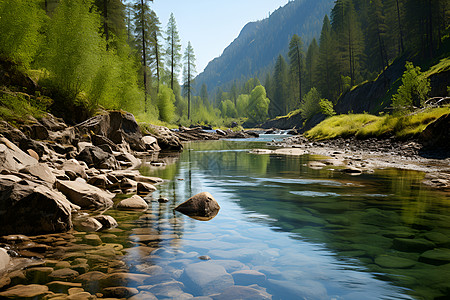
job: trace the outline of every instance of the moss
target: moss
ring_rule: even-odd
[[[390,115],[380,116],[376,116],[368,114],[351,114],[334,116],[325,120],[304,134],[306,137],[318,140],[326,139],[330,139],[338,137],[347,137],[354,136],[362,138],[375,137],[395,136],[399,138],[407,138],[414,137],[421,133],[428,125],[443,115],[450,113],[450,106],[428,109],[404,116],[394,116]]]

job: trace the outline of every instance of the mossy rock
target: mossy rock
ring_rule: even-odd
[[[446,235],[442,233],[433,231],[425,234],[424,237],[428,240],[432,241],[434,243],[439,246],[446,246],[450,245],[450,238]]]
[[[416,263],[417,262],[409,259],[394,256],[386,255],[381,255],[375,258],[375,263],[379,266],[384,268],[401,269],[409,268],[413,267]]]
[[[439,248],[439,249],[430,250],[425,252],[419,257],[419,261],[422,262],[429,264],[436,265],[441,265],[450,263],[450,249],[443,248]]]
[[[399,238],[395,238],[393,241],[393,248],[400,251],[409,252],[417,252],[419,253],[435,248],[435,244],[427,240],[423,239],[413,239]]]

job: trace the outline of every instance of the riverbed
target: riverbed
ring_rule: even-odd
[[[120,274],[118,282],[126,286],[134,299],[186,299],[203,296],[214,299],[444,299],[450,296],[450,194],[423,185],[424,172],[393,169],[377,169],[373,173],[354,176],[331,169],[312,169],[307,164],[321,157],[307,154],[298,156],[270,154],[251,154],[250,149],[267,148],[266,142],[281,137],[264,135],[260,139],[190,142],[173,164],[163,165],[144,163],[140,170],[144,175],[161,177],[165,180],[147,200],[152,203],[146,212],[126,212],[112,209],[104,213],[114,217],[119,223],[117,228],[95,234],[102,243],[94,244],[85,237],[93,234],[78,230],[66,234],[66,251],[59,255],[57,251],[35,263],[41,268],[53,264],[54,270],[58,260],[68,262],[69,267],[86,260],[87,268],[78,270],[80,274],[96,271],[105,275]],[[205,191],[210,192],[221,207],[217,216],[209,221],[199,221],[173,211],[175,207],[193,195]],[[67,280],[82,284],[82,289],[100,297],[105,297],[109,294],[101,291],[98,286],[108,286],[113,279],[100,275],[98,280],[91,276],[86,282],[76,277]],[[161,204],[157,200],[162,196],[170,201]]]

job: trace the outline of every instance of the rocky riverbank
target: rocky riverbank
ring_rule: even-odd
[[[342,138],[320,141],[312,141],[307,139],[302,135],[287,138],[279,142],[272,142],[267,144],[278,149],[272,150],[257,149],[252,152],[259,154],[300,155],[307,154],[318,155],[322,158],[310,163],[309,167],[316,169],[329,168],[335,169],[353,175],[359,175],[363,173],[370,173],[377,169],[395,168],[420,171],[425,173],[423,183],[429,186],[445,190],[450,190],[450,161],[449,150],[446,148],[427,148],[418,140],[401,141],[394,138],[381,139],[373,138],[370,139]]]

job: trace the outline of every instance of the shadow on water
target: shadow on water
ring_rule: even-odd
[[[340,295],[341,299],[357,299],[358,293],[345,291],[349,285],[365,284],[374,286],[367,289],[364,299],[380,297],[391,298],[446,299],[450,294],[450,198],[448,194],[426,188],[420,183],[424,175],[419,172],[389,169],[355,177],[328,169],[314,170],[307,166],[308,162],[315,158],[308,155],[298,157],[248,154],[248,149],[262,147],[257,143],[221,141],[205,143],[192,143],[188,145],[177,163],[163,169],[141,170],[153,176],[158,176],[170,180],[161,187],[160,193],[172,197],[171,209],[180,201],[206,189],[217,194],[221,204],[226,201],[225,210],[219,214],[218,224],[236,221],[243,226],[234,232],[241,238],[248,238],[247,233],[268,244],[259,246],[262,250],[267,247],[275,249],[278,254],[263,263],[275,267],[292,280],[306,277],[297,273],[307,272],[309,267],[307,263],[300,268],[294,261],[302,261],[301,254],[289,250],[312,246],[315,253],[309,258],[318,260],[325,273],[315,270],[316,282],[321,282],[331,294]],[[335,270],[357,270],[383,282],[392,284],[394,288],[382,287],[358,273],[360,277],[351,282],[348,278],[339,278]],[[189,227],[188,232],[199,230],[200,224],[184,219],[178,222],[179,228],[173,230],[183,235],[183,228]],[[268,240],[267,232],[260,228],[252,228],[248,223],[270,228],[272,241]],[[241,255],[240,261],[254,267],[258,262]],[[280,288],[273,285],[268,289],[276,295]],[[223,258],[228,256],[218,251],[209,252]],[[334,259],[328,262],[331,266],[322,265],[330,256]],[[255,245],[249,244],[249,249],[238,249],[244,253]],[[173,215],[173,220],[178,220],[179,216]],[[290,242],[283,239],[288,234]],[[227,234],[219,231],[218,236]]]

